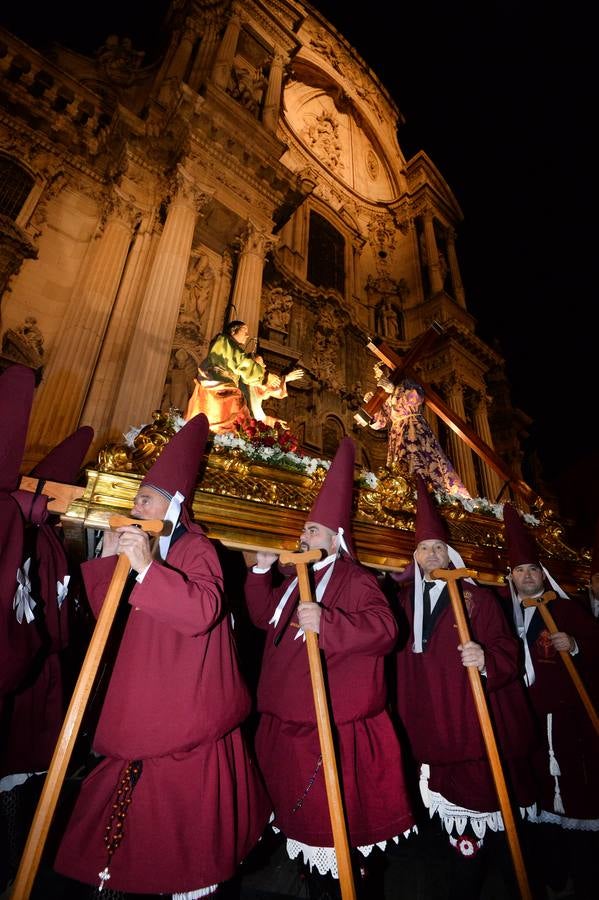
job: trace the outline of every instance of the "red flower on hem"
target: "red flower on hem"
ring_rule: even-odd
[[[467,858],[472,858],[477,854],[481,846],[482,842],[478,841],[466,836],[463,836],[457,839],[451,839],[452,844],[459,854]]]

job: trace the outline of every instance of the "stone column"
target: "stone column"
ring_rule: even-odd
[[[281,54],[277,52],[272,60],[263,111],[262,120],[265,128],[274,135],[276,132],[279,116],[283,69],[284,60]]]
[[[443,288],[443,281],[440,268],[439,257],[434,228],[432,211],[426,210],[423,215],[424,235],[430,286],[431,286],[431,296],[437,295]]]
[[[174,78],[178,80],[183,80],[185,76],[195,41],[197,35],[193,20],[187,19],[183,30],[179,39],[179,43],[175,52],[171,60],[166,74],[166,78]]]
[[[214,18],[210,18],[205,24],[201,37],[201,42],[196,55],[188,81],[190,88],[197,91],[202,84],[206,81],[216,49],[218,40],[218,23]]]
[[[44,373],[42,385],[37,394],[30,424],[30,432],[37,440],[31,452],[42,455],[81,424],[81,415],[102,345],[130,246],[132,232],[138,213],[130,204],[115,193],[108,201],[106,211],[97,234],[92,240],[73,289],[60,337],[55,344]]]
[[[229,82],[232,64],[235,54],[241,26],[241,20],[239,14],[233,14],[228,23],[220,46],[218,50],[212,75],[214,83],[219,87],[225,90]]]
[[[477,393],[475,399],[476,403],[473,415],[474,428],[479,437],[493,450],[493,441],[488,419],[488,399],[485,393],[481,391]],[[490,468],[489,465],[483,462],[481,468],[483,483],[484,496],[494,502],[498,496],[505,480],[501,478],[495,470]]]
[[[349,257],[349,265],[345,265],[346,275],[346,295],[355,299],[356,285],[360,285],[360,258],[363,252],[365,244],[364,240],[355,235],[350,242],[346,244]]]
[[[455,231],[449,229],[447,235],[447,249],[448,261],[454,297],[456,301],[462,308],[466,309],[465,294],[455,247]]]
[[[408,245],[409,261],[413,271],[416,284],[416,291],[417,295],[424,296],[425,290],[421,260],[419,252],[419,238],[417,224],[415,218],[410,218],[406,224],[406,230],[408,238]]]
[[[476,477],[472,456],[472,451],[454,431],[449,429],[449,438],[451,449],[450,457],[457,471],[466,487],[472,496],[476,496],[478,492]],[[461,382],[457,377],[453,376],[443,383],[443,390],[447,397],[447,403],[450,408],[462,422],[466,422],[465,409]]]
[[[159,237],[153,232],[154,217],[147,214],[137,231],[127,261],[91,386],[83,412],[82,420],[92,425],[95,431],[94,448],[102,446],[110,440],[119,440],[130,423],[113,423],[113,413],[122,379],[128,352],[134,340],[134,334],[153,249]]]
[[[222,260],[220,268],[217,273],[217,282],[212,303],[207,315],[206,326],[206,350],[209,343],[212,338],[221,331],[226,323],[225,318],[228,300],[231,294],[232,272],[232,259],[229,251],[225,250],[222,256]]]
[[[241,246],[232,300],[233,308],[232,318],[243,320],[248,326],[250,337],[257,337],[263,272],[265,255],[276,244],[277,238],[259,229],[253,222],[249,222],[244,234],[240,237],[239,242]]]
[[[135,329],[135,336],[124,370],[119,396],[115,406],[114,423],[137,424],[150,423],[152,412],[160,408],[186,276],[197,214],[207,198],[199,193],[183,168],[179,165],[173,188],[172,197],[163,231],[152,266]]]

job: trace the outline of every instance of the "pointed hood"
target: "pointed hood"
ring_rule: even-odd
[[[567,598],[567,594],[554,579],[542,563],[535,539],[528,529],[516,507],[509,503],[504,503],[503,513],[508,563],[511,570],[522,565],[535,565],[540,567],[553,590],[561,597]],[[508,576],[512,597],[515,597],[515,588],[510,576]]]
[[[451,568],[465,568],[464,561],[458,552],[448,543],[449,537],[447,525],[436,508],[432,497],[422,476],[417,475],[417,506],[415,522],[415,538],[416,548],[421,541],[441,541],[446,544]],[[396,580],[400,583],[414,580],[414,616],[413,629],[414,633],[413,652],[421,653],[423,649],[422,641],[423,619],[423,577],[420,566],[416,563],[416,551],[414,551],[414,557],[412,562]],[[470,577],[464,580],[474,583]]]
[[[177,492],[181,494],[184,501],[189,504],[192,499],[209,431],[208,420],[204,414],[199,414],[189,421],[177,432],[170,439],[143,479],[142,484],[157,489],[164,494],[173,497]]]
[[[349,555],[357,559],[351,529],[354,482],[355,446],[352,438],[344,437],[339,444],[337,451],[310,512],[305,520],[318,523],[339,534],[341,545]]]
[[[37,463],[30,473],[30,477],[37,478],[43,481],[52,481],[67,484],[75,483],[84,458],[94,436],[93,428],[85,425],[66,438]],[[19,504],[25,519],[35,525],[40,525],[47,521],[49,514],[47,508],[49,500],[48,495],[39,492],[39,487],[37,492],[18,490],[11,492]]]
[[[74,484],[78,475],[94,436],[94,430],[88,426],[82,426],[66,438],[37,463],[30,473],[31,477],[68,484]]]
[[[515,507],[508,503],[504,503],[503,513],[508,563],[511,569],[521,565],[540,565],[540,559],[535,540]]]
[[[0,421],[2,425],[0,432],[0,491],[11,492],[18,487],[20,471],[25,447],[27,433],[35,386],[35,375],[32,369],[16,364],[6,369],[0,376]]]
[[[164,520],[172,522],[173,532],[180,518],[183,525],[189,530],[192,526],[190,514],[196,484],[209,432],[209,424],[206,416],[201,412],[188,421],[169,441],[142,481],[142,485],[154,488],[167,497],[171,501]],[[160,538],[160,556],[165,559],[170,543],[172,534]]]
[[[466,568],[465,564],[460,554],[448,543],[449,537],[447,525],[435,506],[432,494],[428,490],[427,486],[422,476],[417,475],[417,506],[415,526],[415,542],[417,547],[420,542],[428,540],[439,540],[444,542],[447,546],[450,563],[454,568]],[[420,568],[415,564],[416,581],[420,576]],[[473,583],[471,578],[465,579]]]
[[[425,540],[440,540],[447,544],[449,536],[446,524],[436,509],[432,496],[429,492],[426,483],[421,475],[417,475],[417,506],[415,522],[415,535],[416,545]]]

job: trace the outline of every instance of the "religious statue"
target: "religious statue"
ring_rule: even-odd
[[[333,169],[342,169],[341,155],[343,148],[338,132],[338,124],[333,114],[323,110],[316,118],[314,122],[308,125],[305,131],[306,140],[315,154]]]
[[[186,408],[185,421],[202,412],[207,416],[211,431],[218,433],[234,432],[252,418],[270,423],[277,421],[263,412],[262,403],[269,398],[281,399],[287,396],[286,383],[302,376],[303,370],[296,370],[283,376],[270,372],[261,356],[250,353],[245,349],[249,339],[249,330],[247,324],[240,320],[233,320],[226,325],[223,332],[216,335],[211,342],[207,356],[199,366],[194,389]]]
[[[24,321],[11,329],[7,329],[2,338],[2,353],[6,358],[33,368],[38,368],[44,363],[44,340],[43,335],[34,316],[27,316]]]
[[[232,68],[229,90],[230,95],[239,102],[254,115],[258,115],[267,81],[261,70],[250,71],[250,67],[235,61]]]
[[[382,375],[381,368],[376,366],[375,371],[379,384],[389,393],[381,408],[376,412],[370,425],[375,430],[389,428],[388,441],[387,468],[398,469],[404,474],[411,475],[419,474],[435,489],[454,496],[469,498],[469,493],[449,459],[444,452],[422,411],[425,395],[421,385],[406,377],[396,385]]]
[[[271,289],[267,302],[264,318],[264,325],[271,330],[285,334],[288,330],[293,302],[292,296],[284,291],[282,287],[275,287]]]
[[[389,298],[384,298],[377,308],[377,330],[381,336],[394,340],[400,338],[398,314],[396,308]]]

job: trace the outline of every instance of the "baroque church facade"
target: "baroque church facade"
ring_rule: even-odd
[[[161,51],[149,63],[134,37],[108,36],[93,58],[58,45],[43,54],[7,31],[0,31],[0,331],[2,357],[31,365],[41,373],[30,424],[26,464],[32,464],[81,423],[95,428],[94,452],[150,419],[155,409],[184,408],[210,340],[231,319],[244,319],[268,368],[277,373],[299,364],[305,374],[272,409],[288,422],[307,452],[330,457],[344,434],[356,439],[360,464],[371,471],[386,463],[387,435],[359,425],[355,415],[376,383],[372,342],[382,341],[401,357],[436,322],[444,331],[415,365],[416,377],[434,388],[450,409],[521,478],[519,433],[525,432],[527,418],[511,408],[501,355],[478,337],[461,279],[458,246],[462,212],[448,184],[424,151],[406,159],[397,137],[403,117],[382,83],[342,36],[311,4],[289,0],[174,0],[166,10]],[[429,421],[472,495],[497,498],[504,479],[428,409]]]

